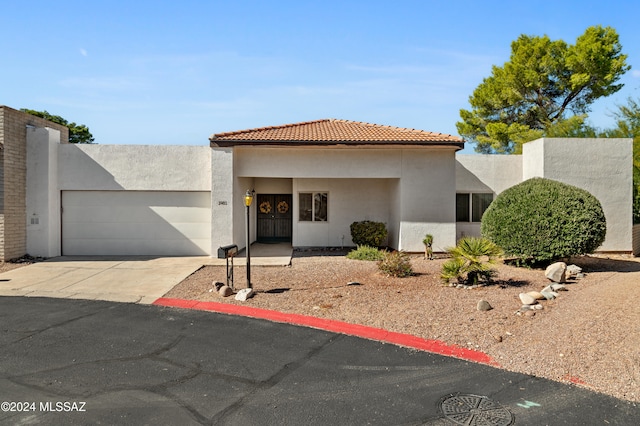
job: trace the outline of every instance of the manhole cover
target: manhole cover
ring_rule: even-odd
[[[468,394],[452,394],[443,398],[440,403],[440,408],[445,417],[457,424],[470,426],[475,425],[484,425],[507,426],[512,424],[514,420],[513,414],[499,404],[491,400],[486,397]]]

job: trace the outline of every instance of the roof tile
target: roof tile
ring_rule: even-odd
[[[312,145],[319,144],[323,145],[336,143],[347,144],[395,144],[428,145],[462,145],[465,141],[458,137],[441,133],[437,133],[420,130],[380,125],[355,121],[335,119],[324,119],[319,120],[276,126],[272,126],[229,132],[214,134],[209,138],[213,146],[229,146],[241,144],[263,143],[267,144],[282,143],[305,144]]]

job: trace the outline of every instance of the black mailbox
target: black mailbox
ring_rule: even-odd
[[[218,248],[218,258],[221,259],[231,258],[237,255],[238,251],[238,249],[237,245],[228,245],[226,246],[222,246]]]

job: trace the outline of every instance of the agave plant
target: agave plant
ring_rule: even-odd
[[[441,275],[443,282],[446,283],[455,278],[459,282],[474,285],[478,284],[479,280],[490,281],[495,272],[490,265],[495,264],[502,254],[502,250],[492,242],[484,238],[467,237],[460,240],[457,246],[447,250],[452,258],[443,264]]]

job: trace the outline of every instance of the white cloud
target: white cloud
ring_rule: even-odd
[[[80,48],[79,50],[81,55],[85,57],[89,56],[88,55],[88,53],[84,48]]]

